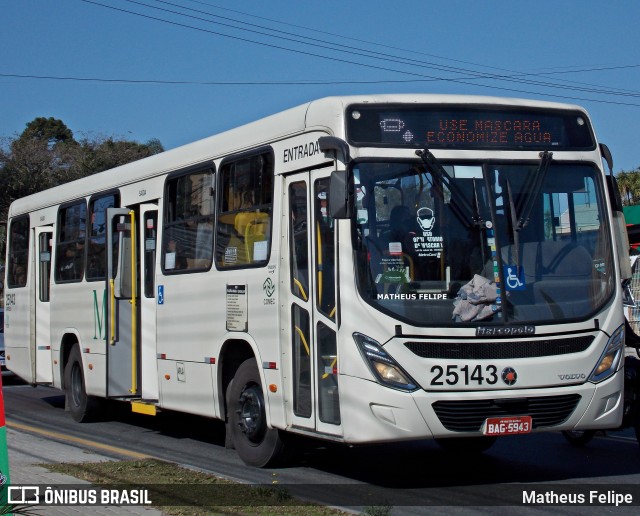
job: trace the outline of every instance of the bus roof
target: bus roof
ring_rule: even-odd
[[[546,109],[567,109],[585,111],[581,106],[542,101],[513,98],[482,96],[429,94],[385,94],[381,95],[342,96],[326,97],[306,103],[239,127],[133,162],[52,188],[14,201],[9,210],[10,217],[76,199],[189,167],[209,163],[216,159],[290,137],[312,129],[325,131],[329,134],[344,138],[344,127],[343,116],[346,106],[353,104],[438,104],[523,106]]]

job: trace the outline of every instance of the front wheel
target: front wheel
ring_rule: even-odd
[[[255,359],[248,359],[240,365],[232,382],[229,387],[227,399],[228,407],[228,430],[230,434],[230,438],[241,459],[248,465],[259,467],[264,467],[275,462],[281,457],[284,446],[278,430],[267,428],[264,394],[257,365]]]
[[[573,445],[578,446],[583,446],[590,442],[594,437],[597,431],[593,430],[573,430],[571,431],[563,431],[562,433],[566,440]]]

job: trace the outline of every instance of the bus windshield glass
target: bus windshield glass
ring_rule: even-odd
[[[609,224],[605,206],[603,186],[595,166],[550,161],[541,173],[540,163],[442,163],[441,171],[417,161],[409,162],[361,162],[354,165],[357,212],[354,236],[359,291],[365,300],[380,310],[408,323],[421,326],[532,324],[582,320],[591,316],[612,297],[615,285]]]

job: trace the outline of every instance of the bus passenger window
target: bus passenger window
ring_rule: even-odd
[[[156,229],[157,225],[157,213],[154,211],[145,215],[144,226],[144,270],[143,274],[144,286],[144,296],[152,299],[155,295],[155,283],[154,285],[155,275],[156,243],[157,235]]]
[[[334,319],[336,305],[334,280],[335,282],[334,243],[334,222],[328,212],[328,202],[329,178],[323,178],[316,181],[314,186],[315,192],[315,226],[314,230],[316,242],[316,260],[315,267],[318,286],[316,294],[316,303],[318,310],[329,318]]]
[[[165,203],[163,241],[162,268],[163,272],[168,273],[203,271],[209,270],[212,264],[213,254],[213,220],[214,214],[213,175],[209,168],[188,174],[183,174],[172,178],[167,181],[165,189]]]
[[[293,294],[305,301],[308,300],[309,289],[308,238],[307,217],[308,213],[307,202],[307,184],[303,181],[299,181],[289,185],[290,237],[291,281],[291,290]]]
[[[273,174],[273,156],[269,153],[263,153],[223,164],[220,171],[221,183],[221,195],[218,216],[216,247],[216,265],[220,268],[240,267],[266,264],[269,258],[272,214]]]
[[[118,206],[119,203],[117,195],[112,194],[90,200],[90,229],[87,251],[87,280],[104,280],[106,276],[107,261],[106,254],[106,235],[107,231],[106,218],[106,209]]]
[[[9,243],[7,284],[8,288],[24,287],[27,282],[29,239],[29,217],[12,220],[9,233]]]
[[[56,255],[55,276],[56,282],[64,282],[81,281],[84,274],[84,260],[87,214],[87,206],[83,199],[83,201],[61,208],[58,215],[58,229],[56,245]]]

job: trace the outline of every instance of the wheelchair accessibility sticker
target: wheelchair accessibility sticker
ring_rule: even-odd
[[[524,269],[515,265],[503,265],[503,273],[504,283],[507,290],[513,291],[517,291],[524,290],[526,285],[525,284]]]

